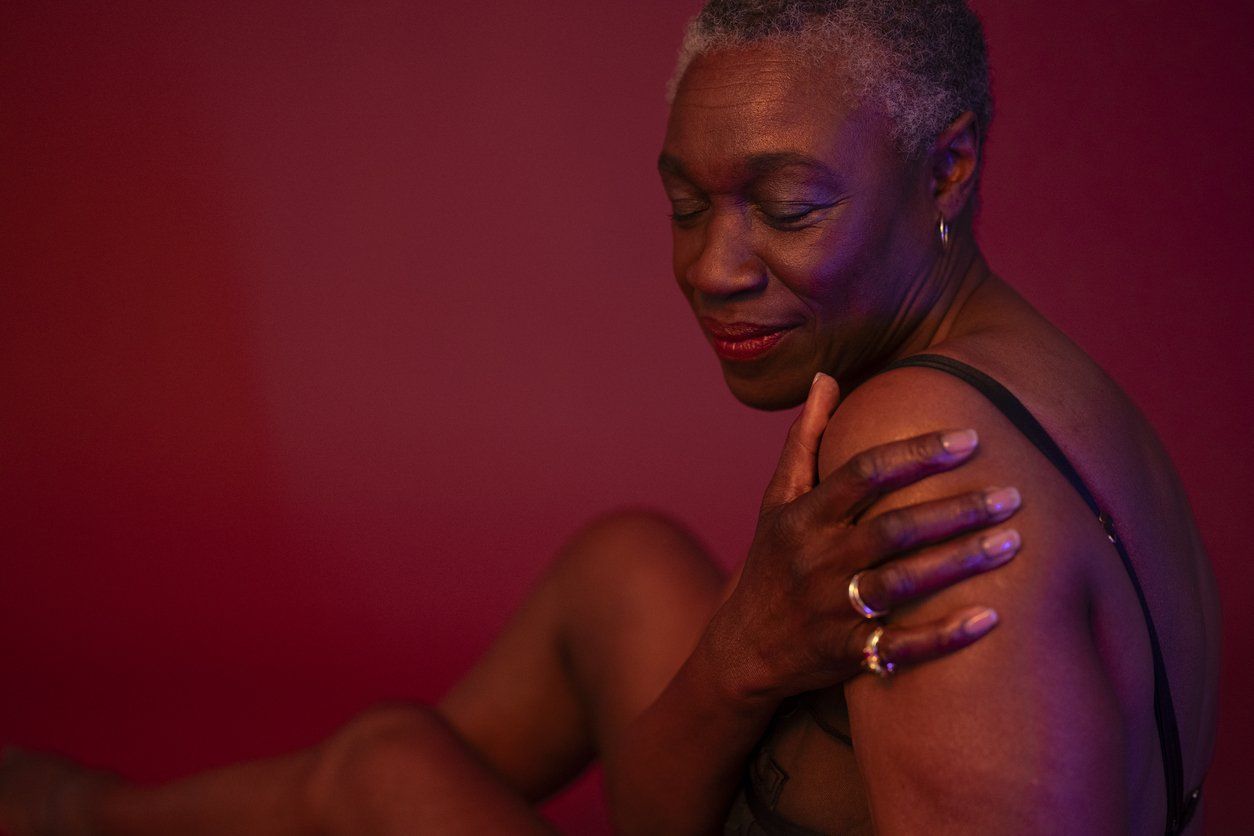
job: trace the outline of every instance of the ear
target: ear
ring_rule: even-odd
[[[980,140],[974,114],[969,110],[954,120],[937,138],[929,154],[929,164],[933,197],[941,214],[951,222],[963,212],[974,193],[980,158]]]

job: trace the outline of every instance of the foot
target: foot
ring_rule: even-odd
[[[121,778],[111,773],[85,768],[65,758],[49,754],[23,751],[14,747],[7,747],[0,755],[0,832],[6,836],[88,836],[91,832],[88,814],[91,803],[100,793],[122,782]]]

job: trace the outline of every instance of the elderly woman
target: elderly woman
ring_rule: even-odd
[[[1197,827],[1196,807],[1214,736],[1218,635],[1215,586],[1176,476],[1144,418],[1089,359],[989,269],[973,238],[982,146],[992,112],[980,24],[959,0],[714,1],[693,22],[684,41],[659,168],[673,211],[674,273],[737,398],[753,408],[780,409],[804,403],[767,493],[752,550],[735,577],[725,582],[682,528],[643,513],[605,517],[577,536],[486,658],[434,711],[408,705],[372,710],[314,749],[146,790],[39,756],[12,756],[0,775],[0,820],[18,832],[257,833],[531,832],[545,829],[529,805],[565,783],[595,755],[604,760],[614,822],[628,832],[1180,832]]]

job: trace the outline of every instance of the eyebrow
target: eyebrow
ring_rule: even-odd
[[[783,151],[763,153],[751,156],[744,163],[745,169],[752,179],[771,174],[785,168],[794,167],[804,167],[821,176],[834,180],[839,179],[835,173],[818,159],[796,152]],[[659,155],[657,166],[660,172],[673,174],[687,179],[691,179],[681,161],[673,155],[664,152]]]
[[[658,158],[657,165],[659,172],[674,174],[684,178],[688,180],[688,175],[682,164],[676,157],[663,151]]]
[[[772,173],[781,169],[791,167],[802,167],[810,169],[817,173],[831,177],[835,176],[833,172],[819,160],[806,155],[794,152],[774,152],[751,156],[746,163],[746,168],[755,176],[760,176]]]

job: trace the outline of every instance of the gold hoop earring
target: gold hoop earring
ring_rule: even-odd
[[[938,230],[942,249],[947,251],[949,247],[950,235],[950,227],[943,214],[939,217],[938,226]]]

